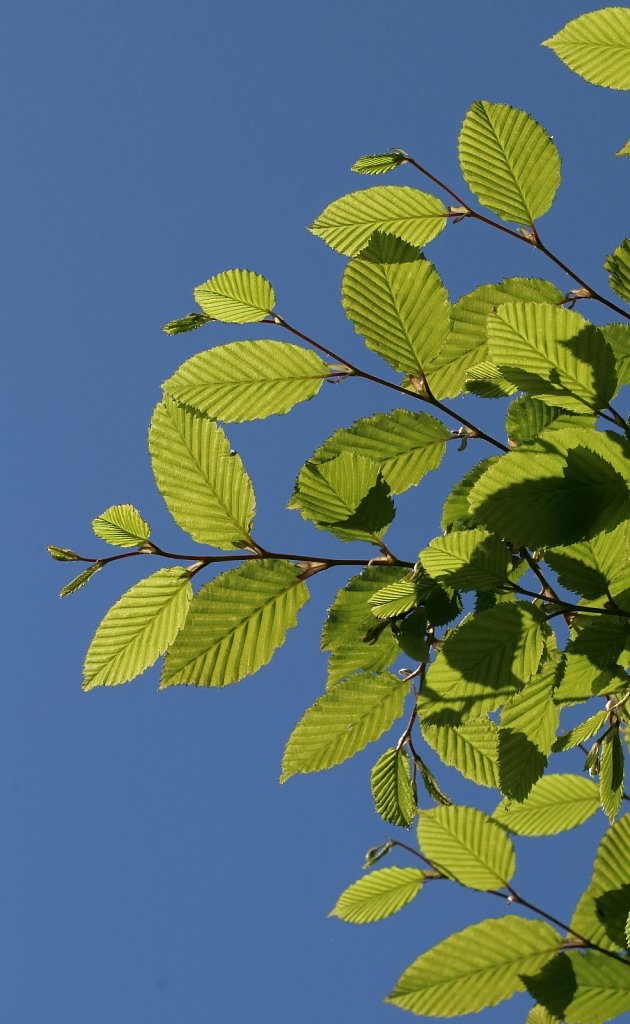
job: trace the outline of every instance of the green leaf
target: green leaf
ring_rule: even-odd
[[[465,383],[465,391],[486,398],[503,398],[512,396],[517,392],[518,388],[508,380],[494,363],[485,361],[470,368],[467,372]]]
[[[452,802],[448,796],[441,790],[434,775],[417,753],[414,757],[415,763],[420,772],[422,782],[429,797],[436,803],[443,806],[451,806]]]
[[[493,711],[506,702],[537,671],[543,648],[543,614],[529,604],[517,602],[513,604],[502,604],[471,616],[443,642],[439,655],[429,670],[418,700],[418,709],[422,723],[459,724],[462,720],[477,717],[484,711]]]
[[[546,549],[545,560],[557,574],[562,586],[589,599],[595,599],[609,592],[618,600],[623,600],[630,587],[630,522],[624,521],[611,531],[596,534],[583,542]]]
[[[510,831],[518,835],[538,836],[553,835],[577,827],[593,815],[599,806],[598,784],[580,776],[568,775],[546,775],[536,782],[526,800],[521,803],[504,800],[493,813],[493,818]]]
[[[559,720],[559,708],[554,701],[554,690],[558,678],[559,660],[551,659],[502,710],[499,734],[499,771],[501,792],[507,797],[519,801],[525,800],[533,786],[544,773],[554,742]]]
[[[125,548],[135,547],[142,544],[148,540],[151,532],[149,524],[143,520],[138,511],[130,504],[110,506],[104,513],[92,521],[92,525],[95,535],[110,544]]]
[[[369,602],[373,615],[379,619],[389,619],[402,615],[418,607],[422,599],[422,591],[416,584],[413,578],[413,573],[408,573],[406,577],[401,580],[388,584],[370,597]]]
[[[612,350],[615,358],[618,389],[630,383],[630,324],[614,323],[600,327],[601,332]]]
[[[184,404],[211,418],[225,421],[242,422],[288,412],[295,405],[316,396],[330,369],[317,354],[295,345],[276,341],[242,341],[230,343],[198,354],[185,362],[163,385],[164,391],[179,403]]]
[[[630,911],[626,922],[625,936],[626,940],[626,945],[630,950]]]
[[[439,582],[460,590],[485,590],[498,588],[507,581],[510,564],[510,551],[502,539],[481,529],[467,531],[456,532],[434,539],[421,553],[419,557],[424,568],[431,577]]]
[[[554,143],[542,126],[526,113],[504,104],[492,104],[486,101],[475,101],[466,115],[459,138],[459,156],[461,169],[468,186],[483,204],[505,220],[531,225],[550,208],[560,181],[560,158]]]
[[[581,934],[588,935],[591,941],[603,948],[615,951],[623,947],[628,913],[630,913],[630,883],[628,879],[628,864],[630,860],[630,815],[626,814],[609,828],[602,839],[594,862],[592,878],[577,905],[570,926]]]
[[[617,156],[630,156],[630,139],[614,154]]]
[[[58,547],[53,545],[47,545],[47,553],[55,560],[64,562],[73,561],[82,561],[81,557],[70,549]]]
[[[239,456],[230,450],[229,442],[220,426],[192,410],[181,407],[166,398],[154,411],[149,433],[149,447],[156,483],[174,520],[197,541],[226,550],[238,549],[246,546],[255,506],[253,488]]]
[[[343,277],[342,298],[344,308],[356,331],[365,338],[367,346],[397,370],[414,374],[422,371],[423,366],[444,344],[449,331],[450,306],[447,293],[433,265],[414,246],[388,234],[376,233],[361,254],[349,262]]]
[[[604,728],[608,718],[608,711],[605,709],[596,713],[566,733],[558,737],[555,741],[552,748],[553,752],[560,752],[566,750],[575,748],[585,741],[594,737]]]
[[[434,196],[406,186],[376,186],[369,189],[353,192],[331,203],[308,229],[315,235],[322,238],[330,247],[345,255],[355,256],[363,249],[375,231],[387,232],[419,248],[424,246],[441,232],[446,225],[447,211],[442,202]]]
[[[172,644],[186,619],[192,594],[189,574],[181,567],[160,569],[154,574],[136,584],[121,597],[108,612],[98,628],[87,653],[84,665],[83,688],[88,691],[98,686],[110,686],[126,682],[138,676],[154,663]]]
[[[231,323],[240,323],[259,322],[269,315],[275,306],[276,298],[272,286],[264,277],[248,270],[235,269],[220,273],[194,289],[194,297],[206,315],[215,320]]]
[[[395,748],[389,748],[378,760],[371,771],[371,788],[376,810],[383,820],[394,825],[409,828],[416,813],[416,803],[409,772],[409,763],[405,751]]]
[[[559,58],[573,71],[592,84],[623,90],[630,89],[630,9],[618,7],[608,7],[600,10],[584,14],[568,23],[558,33],[541,43],[554,51]]]
[[[311,463],[320,463],[348,451],[369,459],[377,465],[393,493],[400,493],[417,484],[430,471],[438,468],[446,448],[446,444],[451,438],[451,431],[439,421],[426,413],[414,413],[403,408],[386,413],[380,413],[357,420],[349,428],[340,428],[318,448],[310,459]],[[292,498],[288,507],[294,507]]]
[[[506,432],[513,445],[529,441],[537,437],[540,433],[553,427],[560,429],[583,426],[591,428],[594,426],[594,415],[578,415],[567,411],[559,407],[549,405],[538,399],[527,396],[523,396],[514,400],[509,407],[506,419]]]
[[[571,951],[559,955],[551,961],[535,976],[524,975],[523,979],[530,994],[552,1013],[559,1015],[566,1024],[603,1024],[630,1009],[630,965],[611,958],[596,951],[579,952]]]
[[[521,975],[539,970],[561,946],[563,940],[547,923],[510,916],[480,922],[450,936],[422,955],[404,972],[386,1001],[419,1015],[447,1017],[476,1012],[489,1006],[493,1006],[525,988]]]
[[[601,805],[610,822],[614,821],[619,811],[623,797],[624,777],[624,754],[618,727],[614,727],[605,737],[601,746],[600,783],[600,799]]]
[[[440,399],[446,397],[455,397],[462,391],[469,369],[488,359],[487,326],[488,317],[499,306],[512,301],[558,303],[562,301],[563,295],[552,283],[539,279],[516,278],[506,278],[499,283],[480,286],[458,300],[451,310],[451,333],[442,349],[424,369],[434,396]]]
[[[499,307],[488,319],[488,342],[490,359],[496,364],[501,372],[517,389],[538,397],[547,404],[580,413],[587,413],[605,407],[615,393],[616,379],[614,356],[600,331],[576,312],[548,304],[513,302]]]
[[[285,781],[295,774],[319,771],[341,763],[361,750],[369,743],[379,738],[402,714],[409,686],[405,679],[401,679],[391,673],[385,672],[378,675],[359,673],[342,680],[324,694],[307,710],[290,737],[284,754],[281,781]]]
[[[607,616],[597,616],[597,620],[588,622],[567,645],[564,674],[555,698],[563,702],[582,694],[584,699],[609,687],[613,679],[626,679],[618,664],[630,634],[630,620]]]
[[[194,313],[190,313],[183,317],[172,321],[163,326],[162,330],[169,335],[173,335],[190,332],[200,327],[213,320],[213,318],[204,314]]]
[[[302,579],[299,567],[281,560],[263,560],[250,562],[222,574],[203,587],[193,598],[187,623],[168,653],[164,664],[160,688],[181,684],[222,687],[251,675],[270,661],[273,654],[284,642],[287,631],[296,625],[298,611],[308,599],[308,590]]]
[[[395,510],[387,483],[383,479],[377,465],[364,457],[346,451],[323,463],[307,462],[300,471],[290,506],[299,510],[304,519],[312,521],[317,527],[328,530],[344,540],[364,540],[380,546],[384,532],[394,518]]]
[[[402,569],[385,565],[374,565],[366,568],[339,591],[330,609],[322,631],[321,650],[332,652],[328,666],[328,686],[332,685],[357,670],[379,672],[388,667],[399,655],[399,647],[386,623],[379,623],[370,609],[367,599],[383,587],[386,581],[400,579]]]
[[[469,508],[475,520],[516,544],[535,548],[582,540],[614,527],[625,517],[628,504],[628,485],[619,471],[624,469],[621,459],[622,439],[584,429],[546,432],[538,440],[521,445],[488,468],[473,487],[469,496]]]
[[[612,290],[627,302],[630,302],[630,239],[625,239],[606,260],[604,265],[609,274],[609,283]]]
[[[60,597],[65,597],[83,587],[95,573],[99,571],[104,566],[100,560],[91,564],[69,583],[60,590]]]
[[[488,816],[475,808],[463,806],[449,806],[420,812],[418,824],[418,839],[421,851],[440,872],[468,887],[480,890],[503,888],[512,878],[515,868],[515,854],[512,842],[503,829]]]
[[[351,170],[359,174],[379,175],[395,169],[401,164],[406,162],[407,156],[402,150],[390,150],[389,152],[377,154],[372,154],[361,157],[352,165]]]
[[[489,467],[498,463],[502,456],[494,456],[483,460],[466,473],[462,479],[456,484],[445,501],[440,526],[446,532],[453,528],[470,528],[474,525],[469,509],[469,496],[474,485],[481,477]]]
[[[422,723],[422,732],[426,741],[438,755],[444,764],[456,768],[463,776],[480,785],[497,789],[499,784],[498,767],[498,729],[494,722],[484,716],[456,726],[441,726]]]
[[[362,924],[378,921],[395,913],[415,898],[423,885],[427,872],[414,868],[389,867],[374,871],[356,882],[343,892],[329,916],[336,916],[349,923]]]
[[[391,623],[392,632],[401,651],[416,662],[428,662],[430,658],[430,649],[425,636],[427,628],[427,615],[425,609],[419,609],[402,620],[397,620]]]
[[[549,1011],[540,1004],[532,1007],[528,1015],[525,1024],[561,1024],[558,1018],[549,1013]]]

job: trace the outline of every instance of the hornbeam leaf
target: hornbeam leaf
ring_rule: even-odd
[[[474,525],[469,508],[469,495],[474,485],[481,477],[489,467],[498,463],[502,456],[493,456],[483,460],[466,473],[462,479],[456,484],[444,503],[440,526],[446,533],[453,528],[470,528]]]
[[[223,421],[242,422],[285,413],[295,405],[316,395],[329,372],[329,368],[317,354],[295,345],[277,341],[242,341],[230,343],[198,354],[182,364],[173,376],[163,384],[164,391],[179,403],[189,406],[209,417]]]
[[[630,138],[615,154],[617,156],[630,156]]]
[[[435,268],[416,248],[392,235],[376,233],[359,256],[349,262],[343,277],[342,298],[344,308],[356,331],[365,338],[367,346],[398,370],[415,374],[422,371],[424,364],[442,348],[448,335],[450,306],[447,293]]]
[[[568,644],[566,653],[564,674],[555,698],[564,702],[567,697],[583,693],[585,698],[608,688],[612,679],[625,679],[625,675],[618,666],[630,635],[630,620],[613,616],[597,616],[597,621],[589,621]]]
[[[374,154],[367,155],[360,158],[352,165],[351,170],[359,174],[379,175],[397,168],[400,164],[405,162],[407,158],[405,152],[398,150],[392,150],[386,153]]]
[[[577,904],[570,926],[581,934],[588,935],[592,942],[606,949],[616,951],[623,947],[627,917],[630,912],[630,882],[628,878],[628,864],[630,860],[630,815],[626,814],[609,828],[602,839],[594,862],[592,878]]]
[[[442,349],[424,368],[432,392],[438,399],[457,396],[463,388],[469,369],[488,359],[487,326],[488,316],[499,306],[513,301],[557,303],[562,302],[563,294],[552,284],[544,280],[520,278],[505,278],[499,283],[480,286],[460,299],[451,308],[451,332]]]
[[[561,1024],[560,1020],[549,1012],[544,1006],[538,1004],[531,1009],[527,1017],[525,1024]]]
[[[500,1002],[525,989],[521,975],[538,971],[562,945],[562,939],[549,924],[512,916],[480,922],[450,936],[422,955],[404,972],[386,1001],[419,1015],[449,1017],[476,1012]]]
[[[245,547],[254,512],[254,495],[252,485],[239,456],[231,450],[223,430],[214,422],[192,410],[181,407],[167,398],[155,408],[149,433],[149,449],[157,485],[171,514],[179,526],[199,542],[228,550]]]
[[[160,685],[161,689],[180,684],[221,687],[240,680],[267,664],[275,652],[284,642],[288,629],[296,625],[297,613],[308,599],[308,590],[302,579],[299,567],[282,560],[250,561],[235,569],[223,573],[202,588],[193,598],[187,623],[166,655]]]
[[[600,799],[601,805],[610,822],[613,822],[619,811],[623,797],[624,775],[624,754],[618,726],[609,731],[602,741],[601,750],[600,781]]]
[[[173,335],[190,332],[212,321],[213,318],[204,314],[194,313],[190,313],[183,317],[172,321],[163,326],[162,330],[169,335]]]
[[[488,717],[481,717],[456,726],[447,725],[443,726],[421,723],[422,732],[426,741],[438,755],[444,764],[456,768],[463,776],[480,785],[497,789],[499,784],[498,765],[498,728]]]
[[[380,413],[355,421],[349,428],[340,428],[315,451],[310,461],[316,463],[324,462],[346,450],[373,461],[378,467],[393,493],[400,493],[419,483],[425,474],[439,466],[446,448],[446,444],[452,437],[451,431],[438,420],[424,412],[416,413],[401,408],[388,413]],[[293,498],[288,505],[293,508]]]
[[[424,246],[441,232],[446,225],[447,211],[442,202],[434,196],[406,186],[376,186],[368,189],[354,192],[340,198],[329,205],[307,230],[320,237],[333,249],[348,256],[355,256],[362,250],[376,230],[386,232],[418,248]]]
[[[448,806],[420,812],[418,824],[418,842],[423,853],[440,872],[468,887],[480,890],[486,890],[505,887],[512,877],[515,869],[515,854],[512,842],[504,830],[488,816],[475,808],[463,806]]]
[[[536,547],[566,543],[586,539],[602,531],[611,529],[627,517],[629,497],[627,482],[621,474],[624,468],[612,441],[594,431],[581,430],[559,430],[543,435],[536,441],[521,445],[488,468],[473,487],[469,496],[469,507],[474,519],[517,545]]]
[[[487,361],[476,364],[467,371],[465,383],[465,392],[472,393],[484,398],[500,398],[509,397],[517,392],[518,388],[508,380],[494,363]]]
[[[429,670],[418,700],[418,709],[422,723],[443,725],[458,724],[463,720],[478,717],[482,712],[495,710],[513,696],[537,670],[543,649],[543,613],[523,601],[510,604],[502,604],[471,616],[443,642],[438,657]]]
[[[608,718],[608,711],[605,709],[591,716],[583,722],[566,733],[558,737],[555,741],[552,748],[553,752],[560,752],[565,750],[574,748],[585,741],[594,737],[604,728]]]
[[[599,806],[598,785],[590,780],[577,775],[546,775],[536,782],[526,800],[521,803],[505,800],[498,806],[493,815],[496,821],[515,834],[532,836],[553,835],[577,827],[593,815]]]
[[[597,951],[578,952],[572,951],[559,955],[544,966],[540,972],[532,977],[523,972],[523,979],[530,994],[548,1009],[550,1013],[556,1014],[567,1024],[604,1024],[630,1009],[630,973],[629,964],[615,960]]]
[[[530,225],[550,208],[560,181],[560,158],[554,143],[542,126],[525,112],[503,104],[492,104],[486,101],[475,101],[466,115],[459,138],[459,156],[462,172],[469,187],[484,205],[499,215],[502,219]]]
[[[83,587],[95,573],[99,571],[104,566],[100,560],[90,565],[71,581],[60,590],[59,597],[65,597]]]
[[[490,315],[487,323],[489,355],[501,372],[517,389],[537,397],[548,404],[579,413],[589,413],[606,406],[616,390],[615,363],[613,353],[600,331],[576,312],[548,304],[513,302],[499,307],[494,315]]]
[[[630,9],[618,7],[608,7],[601,10],[584,14],[568,23],[558,33],[541,43],[554,51],[559,58],[574,72],[592,84],[623,90],[630,89]]]
[[[150,526],[142,518],[137,510],[131,504],[125,504],[110,507],[103,513],[92,521],[92,525],[95,535],[113,545],[125,548],[134,547],[142,544],[150,538]]]
[[[613,530],[598,534],[580,543],[550,548],[545,551],[545,560],[557,574],[562,586],[590,600],[609,593],[617,600],[623,601],[626,591],[630,589],[630,522],[624,521]]]
[[[273,310],[276,300],[274,291],[270,283],[260,275],[248,270],[235,269],[220,273],[194,289],[194,297],[206,315],[215,320],[231,323],[245,323],[262,321]]]
[[[568,412],[560,407],[551,406],[538,399],[527,396],[523,396],[514,400],[509,407],[506,418],[506,432],[512,444],[518,444],[532,440],[543,431],[554,427],[558,429],[583,426],[591,428],[594,426],[595,415],[580,415]]]
[[[304,518],[346,540],[365,540],[380,546],[382,536],[394,517],[395,510],[387,483],[383,480],[378,466],[370,460],[349,451],[343,451],[340,455],[321,463],[309,461],[304,465],[298,477],[291,503],[291,508],[297,508]]]
[[[630,950],[630,911],[628,917],[626,921],[625,935],[626,939],[626,945]]]
[[[319,771],[341,763],[358,752],[389,729],[395,720],[401,716],[409,687],[406,680],[387,672],[379,674],[359,673],[342,680],[324,694],[307,710],[290,737],[284,754],[281,781],[285,781],[295,774]]]
[[[160,569],[156,573],[134,585],[111,608],[99,626],[86,655],[83,677],[83,688],[89,690],[102,685],[111,686],[131,680],[149,668],[173,642],[186,619],[192,594],[189,574],[181,567]]]
[[[559,658],[550,660],[502,710],[499,734],[499,771],[501,792],[507,797],[521,802],[526,798],[535,782],[543,775],[554,742],[559,720],[560,709],[554,700],[554,691],[562,665]]]
[[[421,602],[423,593],[412,577],[412,573],[408,573],[402,580],[392,582],[376,592],[369,598],[370,607],[373,615],[379,619],[395,618],[418,607]]]
[[[601,331],[612,350],[615,358],[618,388],[630,384],[630,324],[614,323],[600,327]]]
[[[400,654],[398,645],[387,623],[380,623],[373,614],[368,604],[369,597],[382,588],[384,583],[400,579],[402,570],[393,566],[379,565],[366,568],[339,591],[328,613],[321,635],[321,650],[331,652],[328,667],[328,687],[359,669],[378,673],[389,666]]]
[[[357,881],[342,893],[329,916],[336,916],[347,922],[361,924],[378,921],[395,913],[416,897],[423,885],[427,872],[414,868],[387,867],[373,872]]]
[[[609,275],[609,282],[611,289],[627,302],[630,302],[630,239],[625,239],[606,260],[604,265]]]
[[[387,823],[409,828],[416,813],[416,804],[409,772],[409,763],[405,751],[395,748],[389,748],[378,760],[371,771],[371,788],[376,811]]]
[[[429,576],[441,583],[459,590],[482,590],[495,589],[507,582],[510,563],[510,551],[502,539],[481,529],[456,532],[434,539],[420,554],[419,558]]]

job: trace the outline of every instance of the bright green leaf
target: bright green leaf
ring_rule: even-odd
[[[169,335],[173,335],[190,332],[201,327],[214,319],[204,314],[194,313],[190,313],[183,317],[172,321],[163,326],[162,330]]]
[[[623,797],[624,777],[624,755],[618,726],[607,733],[601,745],[600,780],[600,803],[611,824],[618,814]]]
[[[599,806],[598,785],[588,779],[574,775],[546,775],[536,782],[526,800],[521,803],[504,800],[495,811],[492,817],[514,834],[531,836],[552,835],[577,827],[593,815]]]
[[[498,463],[502,456],[494,456],[483,460],[466,473],[462,479],[455,485],[444,503],[440,527],[446,532],[453,528],[470,528],[474,525],[469,508],[469,496],[474,485],[481,477],[489,467]]]
[[[625,239],[606,260],[604,265],[609,275],[610,288],[626,301],[630,302],[630,239]]]
[[[630,1009],[630,963],[622,963],[596,951],[576,952],[562,953],[546,964],[536,976],[529,976],[524,972],[523,978],[531,995],[547,1008],[550,1013],[556,1014],[567,1024],[604,1024]]]
[[[476,1012],[489,1006],[493,1006],[526,988],[520,976],[539,970],[561,946],[562,938],[545,922],[526,920],[512,915],[480,922],[450,936],[422,955],[404,972],[386,1001],[419,1015],[449,1017]]]
[[[487,361],[476,364],[467,371],[465,383],[465,391],[483,398],[503,398],[513,396],[519,389],[505,377],[494,363]]]
[[[479,890],[486,890],[505,887],[512,877],[515,869],[515,854],[512,842],[502,828],[488,816],[475,808],[462,806],[449,806],[420,812],[418,823],[418,839],[421,850],[436,869],[464,885]]]
[[[556,739],[552,748],[555,753],[574,748],[589,739],[593,738],[602,730],[606,723],[608,718],[608,711],[605,709],[591,716],[584,721]]]
[[[617,156],[630,156],[630,138],[615,154]]]
[[[630,882],[628,878],[628,865],[630,861],[630,815],[626,814],[610,827],[603,836],[594,862],[592,878],[578,903],[570,925],[576,931],[589,937],[593,943],[610,950],[619,950],[624,944],[627,917],[630,912]]]
[[[331,203],[308,229],[315,235],[322,238],[330,247],[345,255],[355,256],[363,249],[375,231],[388,233],[419,248],[425,245],[441,232],[446,225],[447,211],[442,202],[434,196],[406,186],[376,186],[369,189],[353,192]]]
[[[373,615],[379,619],[389,619],[402,615],[418,607],[422,599],[422,589],[414,581],[412,573],[408,573],[406,577],[399,581],[393,582],[374,593],[369,600],[370,607]]]
[[[567,411],[559,407],[549,405],[538,399],[527,396],[523,396],[514,400],[509,407],[506,419],[506,432],[512,444],[518,444],[532,440],[545,430],[555,427],[559,429],[583,426],[591,428],[594,426],[594,415],[578,415]]]
[[[416,813],[416,803],[410,777],[408,757],[402,749],[390,748],[378,760],[371,771],[371,788],[376,810],[383,820],[394,825],[409,828]]]
[[[392,726],[393,722],[402,715],[405,699],[409,690],[409,683],[391,673],[385,672],[380,674],[360,673],[342,680],[324,694],[307,710],[290,737],[284,754],[281,781],[285,781],[293,775],[322,770],[341,763],[361,750],[369,743],[377,739]]]
[[[103,566],[102,561],[96,561],[90,565],[71,581],[60,590],[60,597],[65,597],[83,587],[95,573],[99,571]]]
[[[171,514],[179,526],[199,542],[227,550],[245,548],[254,512],[254,495],[252,485],[239,456],[231,450],[221,426],[192,410],[180,407],[168,398],[154,410],[149,435],[149,449],[157,485]]]
[[[543,775],[554,742],[559,720],[559,708],[554,700],[554,690],[558,676],[559,660],[551,659],[502,710],[499,735],[499,771],[501,792],[507,797],[521,802],[526,798],[535,782]]]
[[[608,7],[603,9],[581,15],[567,24],[555,35],[544,41],[542,45],[549,47],[573,71],[592,84],[622,90],[630,89],[630,9],[619,7]]]
[[[530,225],[550,208],[560,181],[560,158],[554,143],[542,126],[525,112],[503,104],[493,104],[486,101],[475,101],[466,115],[459,138],[459,156],[462,172],[470,189],[484,205],[499,215],[502,219]]]
[[[233,323],[259,322],[269,315],[275,306],[276,298],[272,286],[264,277],[248,270],[233,269],[220,273],[194,289],[194,297],[207,316],[218,321]]]
[[[53,545],[47,545],[47,553],[55,560],[64,562],[75,561],[80,561],[83,559],[79,555],[70,549],[58,547]]]
[[[357,881],[342,893],[329,916],[336,916],[347,922],[358,924],[374,922],[387,917],[398,911],[416,897],[422,887],[427,873],[415,868],[388,867],[375,871]]]
[[[600,327],[601,332],[612,350],[615,358],[618,388],[630,384],[630,324],[614,323]]]
[[[313,522],[317,527],[328,530],[344,540],[364,540],[380,546],[382,536],[394,517],[395,510],[387,483],[383,480],[378,466],[370,460],[346,450],[339,455],[322,463],[309,461],[304,465],[298,477],[290,507],[298,509],[304,518]]]
[[[597,534],[583,542],[546,549],[545,560],[557,574],[562,586],[589,599],[599,598],[609,591],[615,599],[622,601],[630,587],[630,522],[624,521],[613,530]]]
[[[277,341],[242,341],[228,344],[197,354],[183,364],[163,385],[164,391],[179,403],[185,404],[213,419],[235,422],[249,421],[287,412],[296,404],[316,396],[330,369],[317,354],[298,346]]]
[[[465,777],[478,784],[492,788],[498,788],[499,783],[498,768],[498,729],[494,722],[484,716],[456,726],[447,725],[443,726],[422,723],[422,732],[426,741],[438,755],[445,765],[454,767]]]
[[[398,150],[390,150],[389,152],[377,154],[372,154],[361,157],[352,165],[351,170],[359,174],[378,175],[383,174],[396,168],[406,161],[407,158],[405,152]]]
[[[451,533],[433,540],[420,554],[419,558],[426,572],[437,581],[459,590],[479,590],[494,589],[507,582],[510,563],[510,551],[500,537],[479,529]]]
[[[269,662],[274,653],[284,642],[287,631],[296,625],[298,611],[308,599],[308,590],[301,579],[299,567],[281,560],[250,561],[235,569],[223,573],[202,588],[193,599],[186,625],[166,656],[160,684],[160,689],[179,684],[222,687],[251,675]]]
[[[558,1018],[554,1016],[544,1007],[542,1005],[538,1004],[531,1009],[527,1017],[525,1024],[561,1024]]]
[[[111,686],[129,681],[144,672],[172,644],[186,619],[192,594],[189,574],[181,567],[160,569],[154,574],[136,584],[121,597],[108,612],[98,628],[87,653],[84,665],[83,686],[86,691],[102,685]]]
[[[422,371],[423,365],[442,348],[448,335],[450,306],[447,293],[435,268],[414,246],[388,234],[376,233],[359,256],[349,262],[343,277],[342,300],[346,314],[359,334],[365,338],[367,346],[398,370],[415,374]]]
[[[95,535],[113,545],[125,548],[135,547],[142,544],[150,538],[150,526],[142,518],[137,510],[130,504],[112,506],[91,522]]]

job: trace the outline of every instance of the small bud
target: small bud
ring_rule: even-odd
[[[585,760],[584,769],[588,771],[591,777],[598,775],[600,770],[600,744],[596,741],[592,746]]]
[[[394,844],[390,839],[386,843],[369,849],[366,853],[365,858],[364,869],[371,867],[390,852]]]
[[[74,561],[81,560],[80,556],[68,549],[50,545],[47,548],[48,553],[53,559],[66,562],[67,561]]]

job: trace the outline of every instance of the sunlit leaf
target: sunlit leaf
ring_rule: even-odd
[[[113,545],[125,548],[135,547],[142,544],[150,538],[150,525],[144,521],[137,510],[130,504],[112,506],[91,522],[95,535]]]
[[[362,924],[378,921],[395,913],[416,897],[422,887],[427,873],[415,868],[388,867],[373,872],[360,879],[343,892],[329,916],[335,916],[347,922]]]
[[[604,812],[612,824],[619,811],[623,797],[624,777],[624,765],[625,759],[618,727],[607,733],[601,745],[600,780],[600,801]]]
[[[503,709],[500,722],[499,741],[499,771],[501,791],[506,797],[521,801],[526,798],[535,782],[543,775],[554,742],[559,720],[559,708],[554,700],[554,689],[558,678],[559,660],[551,659]]]
[[[570,924],[573,929],[581,934],[588,935],[592,942],[605,949],[618,950],[624,946],[627,917],[630,912],[630,881],[628,877],[628,864],[630,860],[630,814],[625,814],[606,831],[600,843],[593,867],[592,877],[586,889],[580,898]]]
[[[630,964],[621,962],[596,951],[577,952],[570,951],[562,953],[545,965],[537,975],[530,976],[524,971],[523,978],[529,992],[552,1013],[558,1014],[566,1024],[603,1024],[630,1009]]]
[[[515,834],[532,836],[553,835],[576,827],[592,816],[599,806],[598,785],[585,777],[573,775],[546,775],[535,784],[526,800],[522,803],[504,800],[494,812],[493,817],[502,825]]]
[[[581,15],[567,24],[557,33],[542,43],[553,51],[570,69],[592,84],[623,90],[630,89],[630,10],[624,7],[609,7]]]
[[[406,161],[406,154],[399,150],[390,150],[389,152],[377,154],[372,154],[361,157],[352,165],[351,170],[359,174],[378,175],[383,174],[396,168]]]
[[[506,418],[506,433],[513,444],[523,443],[532,440],[545,430],[555,427],[559,429],[583,426],[593,428],[595,418],[593,414],[579,415],[555,406],[551,406],[536,398],[523,396],[515,399],[509,407]]]
[[[623,299],[630,303],[630,239],[625,239],[605,261],[605,268],[608,272],[610,287]],[[630,60],[630,45],[628,52]]]
[[[404,751],[397,748],[389,748],[378,760],[371,771],[371,787],[376,811],[387,823],[409,828],[416,813],[416,804],[409,772],[409,761]]]
[[[64,597],[75,592],[86,584],[94,574],[100,570],[104,565],[100,560],[90,565],[71,581],[60,590],[60,597]]]
[[[489,817],[476,808],[461,806],[449,806],[419,812],[418,839],[421,850],[436,869],[464,885],[475,889],[484,890],[504,887],[512,878],[515,868],[515,856],[513,844],[503,829]]]
[[[162,330],[169,335],[174,335],[189,332],[195,330],[209,322],[211,322],[213,318],[204,314],[196,313],[190,313],[183,317],[172,321],[163,326]]]
[[[424,738],[445,764],[454,767],[465,777],[478,784],[497,789],[499,784],[498,767],[498,727],[486,716],[455,726],[448,725],[442,726],[421,723]]]
[[[494,589],[506,582],[510,563],[510,551],[502,539],[481,529],[453,533],[434,539],[420,554],[420,560],[427,573],[434,579],[451,587],[461,590],[475,590]]]
[[[276,299],[272,286],[264,277],[249,270],[234,269],[220,273],[194,289],[194,297],[207,316],[218,321],[233,323],[261,322],[273,310]]]

